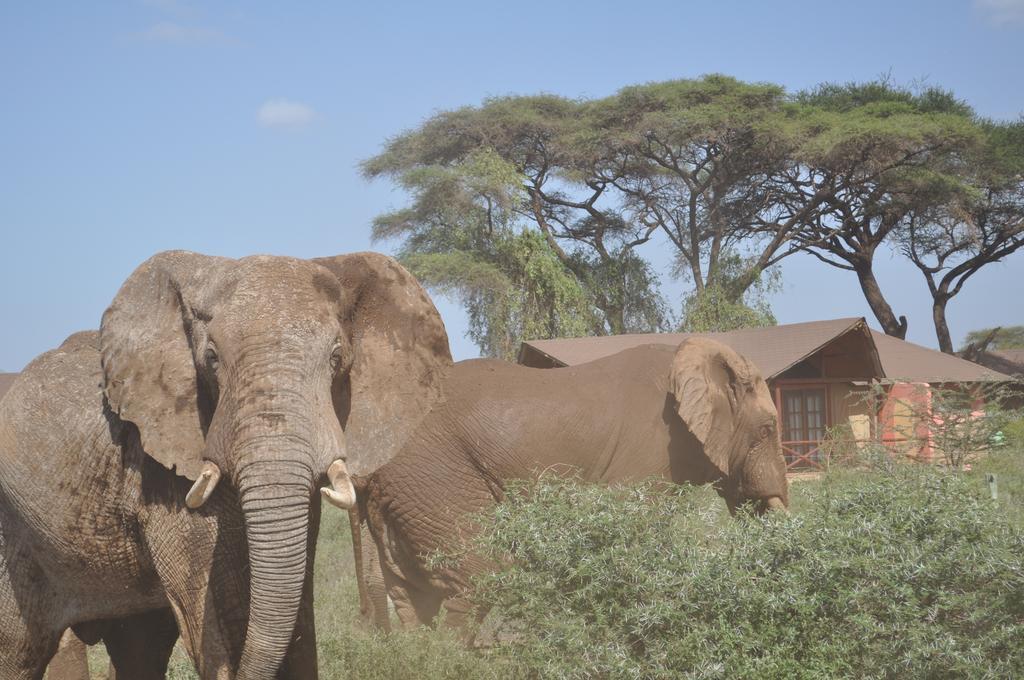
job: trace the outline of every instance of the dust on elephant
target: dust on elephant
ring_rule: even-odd
[[[177,633],[203,678],[317,677],[311,574],[321,497],[344,508],[355,502],[349,472],[370,471],[390,456],[439,392],[441,376],[451,364],[443,323],[421,286],[391,258],[367,252],[313,260],[263,256],[234,260],[178,251],[155,255],[129,277],[102,318],[100,331],[77,334],[31,363],[0,402],[0,680],[39,679],[68,626],[90,645],[103,638],[120,678],[160,678]]]
[[[507,479],[531,477],[544,470],[571,471],[592,482],[624,482],[659,476],[677,483],[713,483],[732,511],[750,501],[758,511],[788,507],[788,489],[775,409],[765,381],[754,365],[723,344],[693,337],[675,349],[661,345],[643,346],[580,366],[555,369],[534,369],[494,360],[472,360],[454,364],[444,395],[392,460],[367,478],[356,478],[358,513],[366,518],[378,552],[383,581],[403,625],[429,624],[444,605],[447,622],[460,627],[468,611],[467,591],[470,575],[487,566],[470,551],[456,563],[430,568],[424,558],[438,551],[461,553],[473,529],[465,518],[502,499]],[[377,620],[387,627],[386,616]]]

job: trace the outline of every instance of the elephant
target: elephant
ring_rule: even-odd
[[[444,398],[436,403],[392,460],[368,476],[354,476],[357,498],[352,523],[365,519],[376,546],[381,572],[357,564],[365,606],[373,609],[378,624],[389,629],[387,610],[373,604],[373,580],[382,581],[403,627],[431,625],[443,605],[446,623],[467,633],[471,575],[490,566],[474,553],[467,541],[475,532],[471,518],[504,498],[507,479],[534,477],[544,471],[577,474],[584,482],[625,483],[656,477],[676,483],[712,483],[732,513],[747,502],[758,512],[788,509],[788,485],[775,408],[766,383],[756,367],[724,344],[695,336],[677,346],[646,345],[578,366],[552,369],[530,368],[487,358],[455,363],[446,384]],[[428,557],[439,552],[459,555],[455,563],[432,564]]]
[[[202,678],[316,678],[317,668],[311,575],[322,499],[343,509],[355,502],[350,474],[370,472],[390,457],[441,392],[442,378],[451,365],[447,336],[437,310],[414,278],[392,258],[370,252],[306,260],[263,255],[232,259],[171,250],[151,257],[129,276],[102,317],[99,331],[81,331],[31,362],[0,401],[0,680],[40,679],[68,627],[87,644],[106,643],[117,679],[164,678],[170,652],[178,636]]]

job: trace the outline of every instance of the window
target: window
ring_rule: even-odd
[[[819,447],[821,440],[825,437],[826,415],[825,409],[826,391],[822,388],[801,388],[797,389],[783,389],[781,393],[782,401],[783,441],[787,463],[792,467],[814,466],[822,457]]]

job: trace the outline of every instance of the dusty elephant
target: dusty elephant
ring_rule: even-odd
[[[327,500],[344,508],[355,501],[348,471],[370,471],[390,455],[438,393],[441,375],[451,363],[441,318],[420,286],[394,260],[370,252],[311,260],[264,256],[234,260],[172,251],[153,256],[129,277],[104,315],[100,331],[77,334],[31,363],[0,402],[0,680],[39,679],[68,626],[89,644],[104,639],[120,679],[162,678],[177,632],[203,678],[317,677],[311,573],[320,506],[318,485]]]
[[[470,608],[467,598],[469,576],[486,565],[470,552],[456,564],[430,568],[423,556],[460,549],[472,530],[465,518],[502,499],[507,479],[530,477],[545,470],[571,471],[592,482],[620,482],[659,476],[675,482],[713,483],[732,511],[750,501],[758,511],[788,507],[788,490],[775,410],[766,383],[754,365],[720,343],[696,337],[674,349],[660,345],[645,346],[572,368],[534,369],[492,360],[472,360],[455,364],[445,388],[445,396],[423,420],[395,458],[368,477],[355,479],[359,504],[352,512],[365,517],[377,548],[384,583],[403,626],[430,624],[443,605],[448,623],[461,627]],[[377,621],[387,627],[386,615]]]

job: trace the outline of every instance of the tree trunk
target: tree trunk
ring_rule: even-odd
[[[624,318],[624,308],[620,305],[610,305],[604,310],[610,329],[611,335],[618,335],[626,333]]]
[[[907,319],[902,315],[897,319],[892,309],[885,299],[874,275],[870,262],[854,264],[854,269],[866,300],[879,323],[886,334],[901,339],[905,338],[907,330]]]
[[[955,354],[946,317],[946,308],[949,298],[941,295],[933,297],[932,315],[939,347],[942,352],[949,354]]]

